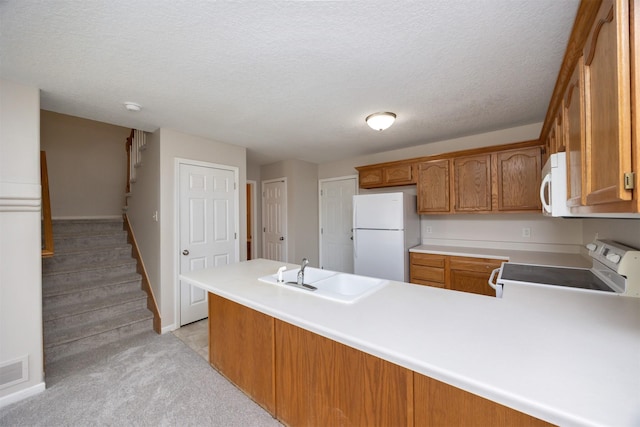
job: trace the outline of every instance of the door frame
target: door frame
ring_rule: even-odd
[[[261,181],[261,226],[264,234],[264,226],[265,222],[264,218],[265,212],[264,205],[265,201],[264,192],[264,188],[265,184],[276,182],[284,182],[284,194],[285,204],[283,212],[283,217],[285,225],[285,244],[283,249],[285,262],[288,262],[288,248],[289,244],[288,227],[288,187],[287,176],[283,177]],[[263,233],[261,237],[262,256],[264,257],[266,252],[265,248],[266,240]]]
[[[251,203],[251,227],[253,231],[253,235],[251,249],[251,259],[255,259],[257,250],[256,240],[257,232],[257,193],[257,181],[253,180],[246,180],[246,184],[252,186]]]
[[[355,195],[359,194],[359,175],[350,175],[330,178],[318,179],[318,184],[318,240],[319,265],[323,265],[322,252],[323,239],[322,230],[322,195],[321,197],[322,184],[326,182],[346,180],[351,179],[355,179]]]
[[[187,165],[218,169],[233,171],[235,184],[234,193],[235,202],[234,207],[236,218],[234,231],[236,234],[234,252],[237,262],[240,262],[240,251],[239,247],[240,237],[240,212],[239,189],[241,185],[239,181],[239,167],[190,159],[175,157],[174,160],[174,225],[174,254],[173,258],[174,262],[174,308],[175,318],[174,323],[175,329],[179,329],[181,322],[181,310],[180,268],[181,243],[180,240],[180,165]]]

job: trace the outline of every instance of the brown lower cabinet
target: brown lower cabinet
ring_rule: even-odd
[[[539,426],[550,425],[543,421],[412,371],[223,298],[209,293],[209,349],[211,365],[279,420],[289,426]]]
[[[495,296],[495,292],[488,284],[488,280],[493,270],[501,266],[502,260],[483,258],[452,256],[436,254],[410,252],[410,282],[414,284],[425,285],[472,293],[490,296]]]

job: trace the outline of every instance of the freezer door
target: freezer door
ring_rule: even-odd
[[[359,195],[355,195],[353,201],[354,228],[363,229],[391,229],[396,230],[404,228],[404,193],[400,192],[398,193],[388,193]]]
[[[395,230],[363,230],[359,229],[354,231],[354,274],[366,276],[398,281],[405,281],[406,261],[404,243],[404,232]]]

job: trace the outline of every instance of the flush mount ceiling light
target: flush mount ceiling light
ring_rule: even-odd
[[[141,110],[141,105],[138,104],[133,102],[124,102],[124,104],[125,108],[129,111],[137,112]]]
[[[365,120],[370,127],[375,130],[380,131],[384,130],[390,127],[394,122],[396,118],[396,114],[389,112],[378,112],[367,116]]]

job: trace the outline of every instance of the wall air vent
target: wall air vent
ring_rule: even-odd
[[[24,357],[4,362],[0,362],[0,390],[28,380],[28,356],[24,356]]]

